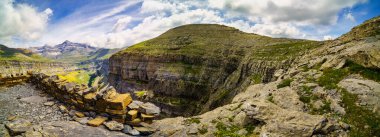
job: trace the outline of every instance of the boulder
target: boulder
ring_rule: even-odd
[[[141,105],[140,109],[139,109],[141,113],[143,113],[157,116],[159,115],[161,111],[159,110],[161,109],[152,103],[148,102],[146,103],[145,103],[142,105]]]
[[[116,97],[111,100],[107,100],[108,105],[110,109],[119,110],[125,110],[128,105],[132,102],[132,98],[131,98],[130,94],[126,93],[127,94],[122,94],[116,95]]]
[[[120,131],[124,129],[124,125],[121,123],[115,121],[111,121],[109,122],[105,122],[104,124],[109,130],[114,131]]]
[[[53,106],[55,104],[54,101],[47,101],[49,102],[45,102],[44,105],[47,106]]]
[[[83,125],[87,124],[89,120],[89,118],[88,117],[85,117],[81,118],[74,118],[75,121]]]
[[[75,116],[80,117],[78,118],[82,118],[85,117],[84,113],[80,112],[76,111],[78,112],[75,112]]]
[[[126,117],[127,115],[127,120],[130,121],[131,121],[137,118],[138,111],[136,110],[130,110],[130,112],[129,110],[127,114]]]
[[[123,130],[121,131],[124,133],[131,135],[136,136],[140,135],[140,132],[135,129],[134,129],[129,125],[125,125]]]
[[[128,108],[137,110],[141,107],[140,106],[144,104],[143,102],[134,100],[134,101],[131,102],[128,106]]]
[[[145,135],[146,136],[151,134],[154,133],[155,130],[151,128],[145,127],[134,127],[134,129],[135,129],[139,132],[140,132],[141,135]]]
[[[107,119],[108,118],[102,117],[96,117],[95,119],[89,120],[87,124],[91,126],[97,127],[104,123]]]
[[[14,136],[19,135],[26,132],[30,127],[31,129],[32,123],[30,121],[23,119],[18,119],[16,120],[6,124],[5,126],[8,130],[11,135]]]
[[[155,117],[154,115],[145,114],[141,114],[142,121],[149,123],[151,123]]]

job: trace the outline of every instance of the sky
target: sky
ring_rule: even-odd
[[[163,33],[171,28],[187,24],[220,24],[237,28],[242,31],[249,33],[254,33],[267,36],[316,40],[323,40],[334,39],[347,32],[353,27],[367,20],[380,15],[380,0],[374,0],[193,0],[189,1],[179,0],[0,0],[0,43],[12,47],[23,48],[59,44],[66,40],[89,44],[96,47],[115,48],[126,47],[145,40],[153,38]]]

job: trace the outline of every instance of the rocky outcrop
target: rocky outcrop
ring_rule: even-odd
[[[268,136],[303,136],[307,137],[315,135],[330,135],[334,133],[336,135],[345,135],[345,133],[340,131],[348,130],[344,128],[345,124],[339,123],[335,120],[319,115],[311,115],[298,110],[293,110],[275,103],[268,101],[269,94],[283,91],[272,91],[272,89],[277,89],[276,86],[279,82],[272,82],[268,84],[262,84],[250,86],[246,91],[237,95],[231,104],[220,107],[201,115],[188,118],[179,117],[160,120],[153,123],[152,127],[157,129],[157,132],[152,136],[247,136],[251,135]],[[292,101],[291,99],[298,99],[298,94],[296,97],[292,98],[287,102],[282,102],[282,104],[286,104]],[[283,95],[272,95],[280,98]],[[292,105],[297,107],[297,103]]]
[[[287,69],[293,61],[295,56],[302,54],[308,50],[318,44],[318,42],[286,39],[275,39],[241,32],[236,29],[219,25],[188,25],[172,29],[154,39],[140,43],[117,53],[110,58],[109,63],[109,83],[121,91],[126,92],[132,92],[141,90],[145,90],[149,91],[148,97],[143,100],[149,100],[160,106],[167,115],[182,115],[187,116],[207,111],[231,101],[232,97],[245,89],[249,85],[253,83],[269,82],[275,80],[274,72],[279,69]],[[223,39],[227,34],[228,38]]]

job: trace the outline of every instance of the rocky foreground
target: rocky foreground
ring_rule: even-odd
[[[140,112],[136,110],[141,110],[140,106],[145,107],[147,111],[152,111],[147,108],[150,104],[137,101],[134,101],[128,105],[131,111],[127,111],[129,116],[130,114],[129,123],[119,122],[112,120],[112,115],[105,113],[101,113],[93,111],[85,111],[70,105],[69,102],[61,102],[49,94],[45,91],[37,90],[34,85],[28,84],[24,84],[0,89],[0,119],[1,123],[0,130],[0,136],[14,136],[37,137],[41,136],[48,137],[58,136],[61,137],[69,137],[97,136],[101,137],[106,136],[140,136],[149,135],[155,131],[145,126],[148,118],[144,116],[141,117],[146,119],[141,119]],[[141,114],[144,115],[150,116],[147,114]]]

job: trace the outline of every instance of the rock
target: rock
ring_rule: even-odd
[[[32,103],[41,103],[47,101],[47,98],[46,97],[36,96],[32,96],[28,97],[22,98],[20,100],[25,102]]]
[[[132,98],[131,98],[130,94],[126,93],[127,94],[119,94],[114,96],[117,96],[108,102],[109,103],[109,107],[112,107],[109,109],[120,110],[125,110],[128,105],[132,102]]]
[[[157,116],[159,115],[161,111],[159,110],[161,109],[152,103],[148,102],[146,104],[145,102],[142,106],[141,104],[140,112],[147,114],[149,114]]]
[[[154,115],[142,114],[141,115],[142,121],[149,123],[151,123],[155,117]]]
[[[141,135],[140,134],[140,132],[135,129],[134,129],[130,126],[129,125],[125,125],[123,130],[121,131],[124,133],[129,134],[135,136]]]
[[[60,104],[59,109],[62,113],[68,113],[68,110],[65,106],[61,105]]]
[[[16,136],[14,135],[19,135],[26,132],[30,127],[31,129],[32,123],[30,121],[23,119],[18,119],[16,120],[6,124],[5,126],[8,130],[11,135]]]
[[[87,124],[89,120],[89,118],[88,117],[85,117],[81,118],[75,118],[73,119],[83,125]]]
[[[186,133],[191,134],[197,134],[199,132],[198,127],[198,125],[194,123],[192,124],[188,127],[188,132]]]
[[[140,126],[141,120],[140,118],[137,118],[131,121],[127,121],[126,123],[133,126]]]
[[[53,106],[55,103],[52,101],[47,101],[49,102],[45,102],[44,105],[47,106]]]
[[[375,81],[369,80],[365,80],[359,77],[360,78],[348,78],[341,81],[337,84],[341,87],[344,88],[349,92],[353,94],[357,94],[358,96],[358,104],[362,106],[374,107],[372,109],[376,111],[376,112],[380,114],[380,101],[379,103],[380,97],[380,83],[378,83]]]
[[[241,130],[237,131],[237,134],[243,136],[244,136],[249,132],[245,129],[239,129]]]
[[[28,130],[30,131],[26,131],[24,137],[43,137],[43,136],[40,132],[36,131]]]
[[[140,132],[141,135],[149,135],[153,133],[154,133],[155,130],[150,128],[144,127],[134,127],[134,129],[135,129],[139,132]]]
[[[111,121],[109,122],[105,122],[104,124],[109,130],[114,131],[120,131],[124,129],[124,125],[121,123],[115,121]]]
[[[12,121],[16,119],[18,117],[14,116],[8,116],[7,119],[8,121]]]
[[[128,112],[126,116],[126,120],[131,121],[132,121],[137,118],[138,111],[136,110],[132,110],[128,111]]]
[[[71,121],[59,121],[57,122],[52,122],[42,123],[37,126],[44,127],[36,131],[38,131],[43,134],[44,137],[122,137],[126,136],[126,134],[119,132],[110,131],[104,128],[94,127],[79,124],[79,123]]]
[[[134,100],[134,101],[131,102],[128,106],[128,108],[137,110],[141,107],[140,106],[144,104],[143,102]]]
[[[82,118],[86,116],[81,112],[76,111],[75,113],[75,117],[76,116],[80,118]]]
[[[96,117],[95,119],[89,120],[87,124],[91,126],[97,127],[104,123],[107,119],[108,118],[102,117]]]

